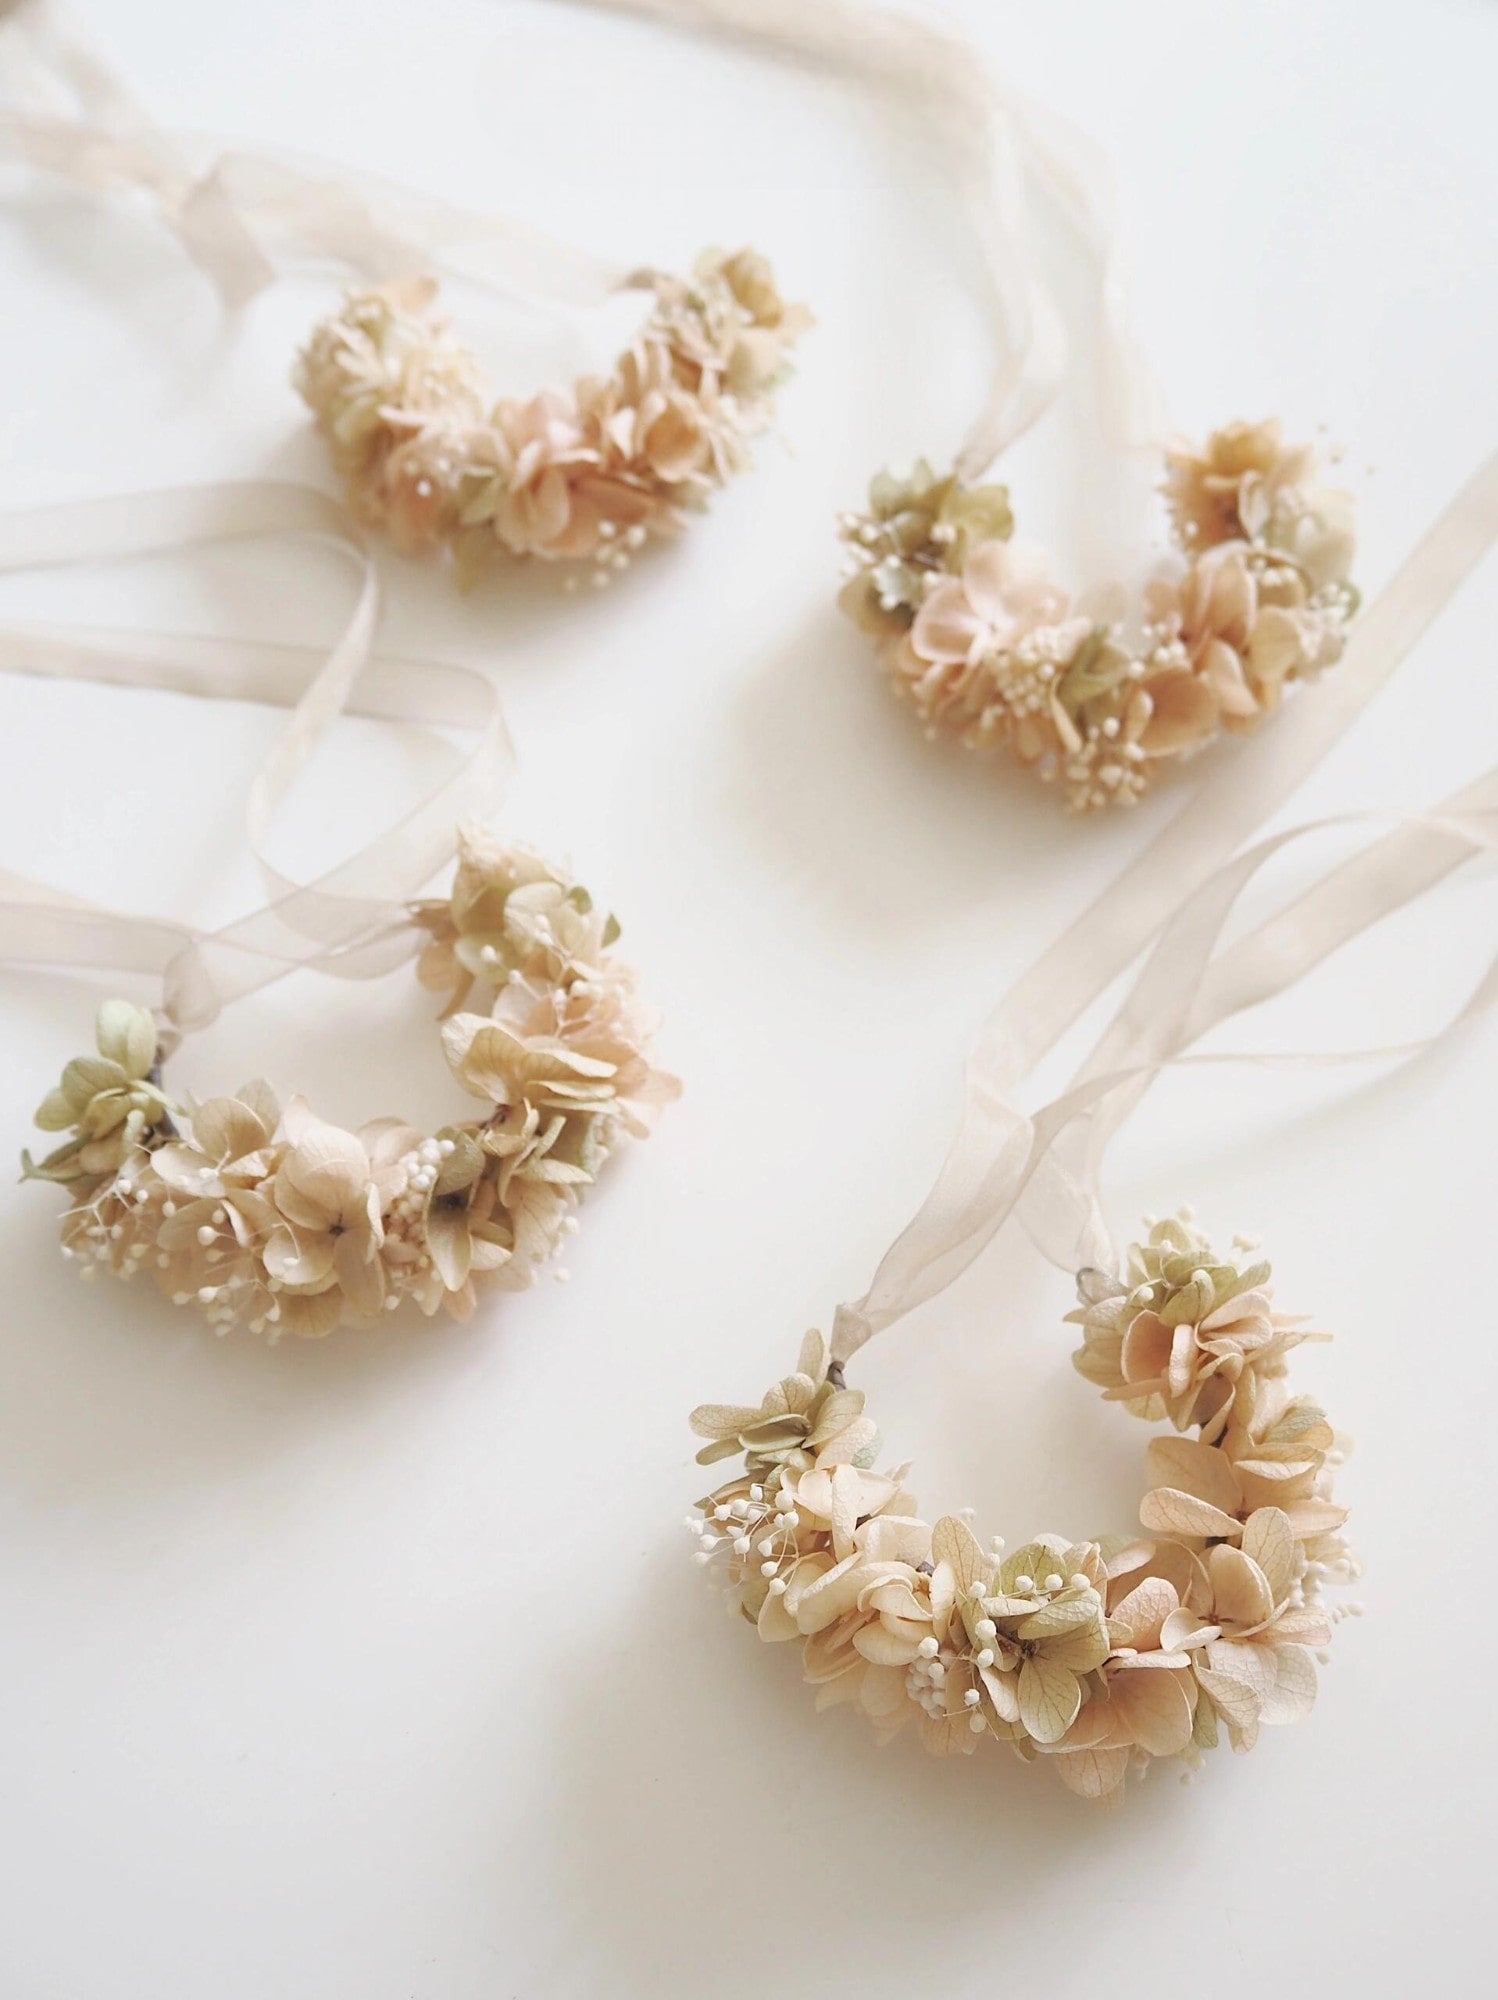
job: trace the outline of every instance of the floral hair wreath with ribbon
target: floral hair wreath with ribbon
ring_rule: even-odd
[[[1212,434],[1201,451],[1182,445],[1166,453],[1165,491],[1178,555],[1147,581],[1137,608],[1117,589],[1073,602],[1046,574],[1041,557],[1010,542],[1013,519],[1005,486],[968,484],[956,471],[940,477],[922,462],[905,480],[883,472],[871,484],[868,512],[841,518],[851,574],[839,601],[850,617],[875,639],[894,686],[933,736],[945,732],[976,751],[1006,750],[1043,780],[1060,784],[1068,808],[1079,811],[1136,803],[1161,773],[1224,731],[1242,732],[1279,706],[1288,687],[1313,678],[1340,657],[1358,596],[1348,577],[1354,550],[1349,495],[1317,484],[1314,450],[1285,442],[1278,422],[1230,425]]]
[[[173,1098],[164,1085],[157,1023],[147,1010],[116,999],[99,1010],[96,1054],[71,1061],[36,1113],[38,1126],[70,1136],[39,1164],[23,1155],[25,1176],[63,1183],[72,1198],[62,1224],[62,1250],[89,1280],[102,1268],[127,1279],[143,1272],[178,1306],[198,1306],[215,1329],[318,1338],[341,1324],[368,1325],[409,1298],[426,1314],[468,1318],[482,1290],[527,1286],[575,1226],[574,1209],[623,1132],[642,1138],[678,1086],[648,1058],[655,1018],[639,999],[635,974],[607,949],[619,932],[582,890],[536,856],[474,828],[460,836],[458,871],[449,897],[412,906],[413,923],[428,940],[416,966],[422,985],[448,995],[441,1040],[453,1076],[485,1112],[425,1136],[399,1118],[380,1118],[351,1133],[324,1122],[296,1095],[282,1108],[263,1080],[205,1100]]]
[[[310,489],[267,483],[139,495],[0,517],[0,568],[41,568],[229,541],[295,537],[326,543],[354,561],[363,583],[354,612],[333,649],[136,634],[127,642],[33,625],[0,632],[0,668],[279,705],[293,713],[250,788],[249,848],[273,890],[272,901],[213,932],[94,906],[0,871],[0,956],[16,965],[72,965],[160,974],[163,1000],[155,1012],[116,998],[99,1009],[95,1053],[70,1061],[36,1115],[63,1143],[23,1172],[67,1189],[62,1246],[84,1275],[147,1276],[176,1304],[200,1309],[215,1329],[318,1337],[342,1324],[368,1326],[403,1302],[466,1319],[482,1291],[527,1286],[575,1226],[576,1207],[623,1135],[644,1136],[679,1086],[650,1056],[657,1020],[614,948],[620,929],[566,873],[472,819],[497,809],[513,760],[493,684],[469,666],[375,655],[381,581],[360,533],[341,507]],[[444,996],[441,1041],[452,1076],[483,1109],[430,1135],[388,1116],[347,1132],[319,1118],[300,1095],[281,1105],[263,1081],[202,1098],[170,1088],[162,1071],[183,1036],[299,966],[344,978],[376,977],[414,960],[421,986]],[[365,845],[308,885],[286,881],[267,857],[264,836],[286,788],[344,709],[399,725],[466,732],[442,780]],[[457,869],[447,896],[419,893],[456,851]]]
[[[690,279],[646,272],[627,281],[654,292],[653,311],[610,374],[520,399],[493,400],[476,359],[435,312],[436,281],[422,277],[350,293],[342,308],[317,328],[298,362],[294,381],[329,442],[354,511],[367,523],[385,529],[403,552],[439,549],[452,560],[460,581],[470,581],[496,553],[589,563],[593,584],[603,587],[649,539],[677,532],[691,510],[747,463],[746,440],[771,422],[773,392],[789,373],[789,351],[811,320],[805,309],[782,301],[766,259],[747,249],[703,252]]]
[[[999,1537],[986,1549],[961,1517],[919,1520],[903,1467],[878,1471],[879,1432],[819,1334],[808,1335],[796,1369],[753,1407],[705,1405],[692,1414],[704,1464],[743,1452],[743,1469],[697,1504],[698,1561],[722,1574],[739,1608],[765,1641],[797,1643],[820,1706],[853,1703],[885,1740],[917,1721],[928,1750],[963,1754],[992,1739],[1027,1760],[1046,1756],[1069,1788],[1095,1798],[1121,1791],[1130,1770],[1165,1757],[1194,1763],[1225,1734],[1236,1750],[1251,1749],[1261,1727],[1300,1719],[1316,1699],[1316,1660],[1348,1605],[1327,1606],[1323,1589],[1359,1575],[1329,1483],[1343,1448],[1316,1402],[1289,1392],[1285,1356],[1311,1335],[1272,1309],[1267,1262],[1220,1256],[1185,1217],[1159,1222],[1129,1251],[1123,1275],[1082,1272],[1078,1369],[1134,1415],[1175,1427],[1148,1446],[1149,1489],[1139,1512],[1147,1536],[1082,1541],[1043,1533],[1007,1554]]]
[[[340,307],[316,327],[294,368],[294,382],[327,439],[354,513],[405,551],[440,551],[466,584],[497,554],[587,564],[594,584],[607,584],[648,540],[672,534],[748,461],[748,440],[765,430],[810,312],[781,298],[768,262],[752,249],[704,251],[689,276],[623,267],[574,249],[504,216],[470,213],[398,186],[235,147],[210,147],[160,131],[99,56],[73,38],[45,0],[0,0],[0,24],[24,87],[18,106],[0,105],[0,157],[65,175],[94,192],[114,187],[145,193],[231,305],[244,303],[294,260],[344,267],[359,279]],[[650,313],[609,374],[517,399],[493,397],[476,358],[436,311],[438,272],[512,295],[589,308],[628,290],[650,295]],[[58,92],[76,102],[74,115],[58,113]]]

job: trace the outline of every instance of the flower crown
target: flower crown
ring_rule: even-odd
[[[923,1523],[904,1484],[907,1467],[878,1472],[879,1434],[818,1333],[807,1336],[797,1368],[755,1407],[701,1406],[691,1416],[705,1464],[743,1452],[744,1471],[701,1501],[688,1523],[700,1542],[696,1560],[724,1576],[742,1614],[767,1642],[797,1641],[820,1707],[853,1703],[886,1741],[915,1719],[934,1754],[966,1753],[992,1738],[1027,1760],[1044,1755],[1072,1790],[1097,1799],[1121,1793],[1128,1775],[1169,1757],[1194,1767],[1224,1732],[1236,1751],[1251,1749],[1261,1726],[1292,1722],[1310,1711],[1333,1622],[1361,1607],[1323,1604],[1324,1587],[1362,1573],[1341,1535],[1347,1512],[1330,1498],[1331,1471],[1345,1453],[1318,1405],[1288,1391],[1285,1356],[1314,1335],[1272,1310],[1268,1263],[1219,1256],[1185,1216],[1160,1222],[1129,1253],[1123,1279],[1088,1270],[1079,1277],[1080,1372],[1133,1414],[1174,1427],[1148,1446],[1149,1489],[1139,1513],[1148,1537],[1082,1541],[1042,1534],[1007,1556],[999,1538],[986,1550],[961,1517]]]
[[[874,637],[895,686],[933,735],[945,731],[975,750],[1006,749],[1044,780],[1060,783],[1072,811],[1135,803],[1163,771],[1224,731],[1243,732],[1278,706],[1288,685],[1312,678],[1339,658],[1358,598],[1348,578],[1355,547],[1349,495],[1316,485],[1313,449],[1284,443],[1278,422],[1217,430],[1200,454],[1182,446],[1167,453],[1164,489],[1178,554],[1148,582],[1137,610],[1102,601],[1072,605],[1033,557],[1010,545],[1013,521],[1007,488],[938,476],[922,461],[907,480],[882,472],[871,485],[869,512],[841,517],[851,576],[839,600],[850,617]]]
[[[239,1325],[269,1336],[322,1337],[341,1323],[367,1326],[408,1298],[426,1313],[468,1318],[482,1289],[526,1287],[576,1224],[572,1212],[622,1132],[645,1137],[655,1113],[679,1088],[647,1056],[656,1021],[637,996],[635,973],[609,954],[619,926],[596,911],[586,893],[537,856],[472,829],[462,834],[452,895],[412,906],[413,923],[427,938],[416,967],[422,985],[448,996],[441,1041],[455,1079],[486,1106],[483,1115],[425,1136],[398,1118],[380,1118],[352,1133],[322,1122],[299,1095],[281,1108],[264,1081],[203,1101],[174,1099],[163,1084],[157,1023],[147,1011],[120,999],[104,1003],[97,1021],[97,1054],[72,1061],[36,1113],[41,1128],[71,1135],[40,1164],[23,1155],[24,1176],[62,1182],[73,1197],[62,1223],[63,1250],[90,1280],[101,1267],[129,1279],[144,1270],[177,1305],[197,1305],[220,1333]],[[459,1012],[479,994],[485,1010]]]
[[[805,308],[783,302],[765,258],[746,250],[703,253],[691,278],[641,274],[656,296],[651,314],[608,378],[583,378],[573,387],[494,403],[476,359],[434,311],[435,280],[410,279],[349,293],[341,310],[319,326],[299,358],[293,381],[330,442],[354,511],[368,524],[385,528],[404,552],[441,548],[466,583],[497,553],[591,563],[593,583],[605,585],[650,538],[678,531],[686,514],[747,463],[746,439],[769,424],[774,390],[787,376],[789,351],[811,320]]]

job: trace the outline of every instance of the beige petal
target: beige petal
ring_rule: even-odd
[[[916,1657],[922,1633],[910,1634],[892,1630],[878,1620],[857,1630],[853,1638],[854,1648],[875,1666],[907,1666]]]
[[[1314,1706],[1317,1692],[1317,1674],[1314,1656],[1307,1647],[1288,1643],[1271,1649],[1275,1671],[1272,1689],[1263,1705],[1262,1721],[1269,1726],[1278,1726],[1299,1720],[1309,1714]]]
[[[1189,1494],[1162,1486],[1148,1493],[1141,1504],[1139,1519],[1142,1525],[1160,1533],[1211,1537],[1236,1535],[1240,1525],[1234,1517]]]
[[[1274,1685],[1275,1669],[1269,1649],[1246,1642],[1223,1639],[1209,1643],[1207,1650],[1208,1669],[1214,1673],[1226,1675],[1251,1689],[1261,1704],[1268,1699]]]
[[[1059,1775],[1068,1788],[1082,1796],[1096,1800],[1106,1799],[1121,1790],[1126,1780],[1129,1762],[1128,1750],[1101,1747],[1063,1753],[1056,1758],[1056,1767]]]
[[[912,1568],[927,1559],[930,1549],[930,1532],[925,1523],[913,1517],[892,1514],[878,1516],[866,1522],[859,1532],[860,1545],[870,1562],[908,1565]]]
[[[779,1643],[798,1638],[800,1634],[798,1625],[786,1607],[785,1594],[767,1594],[757,1617],[757,1630],[761,1639],[769,1643]]]
[[[1153,707],[1139,741],[1147,756],[1175,755],[1194,747],[1212,735],[1218,726],[1218,706],[1210,689],[1186,669],[1153,674],[1143,686]]]
[[[1065,1734],[1076,1717],[1081,1705],[1081,1684],[1073,1670],[1042,1655],[1024,1661],[1019,1671],[1017,1694],[1020,1719],[1031,1736],[1039,1743],[1052,1743]]]
[[[1347,1522],[1349,1509],[1315,1496],[1288,1502],[1284,1511],[1296,1539],[1307,1540],[1326,1534],[1334,1533]]]
[[[1181,1437],[1161,1437],[1151,1441],[1146,1456],[1152,1485],[1172,1487],[1193,1495],[1225,1513],[1233,1514],[1241,1504],[1242,1495],[1233,1467],[1222,1451]]]
[[[863,1414],[865,1402],[864,1394],[858,1390],[845,1389],[833,1391],[828,1397],[820,1412],[815,1426],[806,1439],[808,1447],[813,1450],[835,1437]]]
[[[300,1288],[323,1284],[331,1277],[334,1267],[334,1246],[331,1238],[321,1234],[302,1240],[289,1228],[282,1226],[274,1231],[263,1248],[262,1260],[268,1273],[282,1284]]]
[[[1196,1677],[1200,1686],[1209,1697],[1215,1709],[1233,1729],[1247,1731],[1257,1724],[1262,1700],[1254,1688],[1230,1675],[1205,1667],[1197,1667]]]
[[[1258,1565],[1232,1545],[1218,1545],[1211,1550],[1208,1560],[1209,1573],[1213,1589],[1214,1614],[1221,1623],[1243,1627],[1257,1627],[1272,1616],[1274,1602],[1268,1583]]]
[[[855,1608],[863,1580],[863,1558],[855,1553],[844,1558],[797,1593],[794,1612],[798,1630],[807,1635],[821,1632]]]
[[[998,1717],[1003,1721],[1013,1723],[1019,1720],[1017,1674],[1004,1674],[987,1667],[977,1668],[978,1676]]]
[[[1045,1642],[1045,1658],[1078,1674],[1090,1672],[1106,1659],[1110,1646],[1107,1626],[1099,1607],[1091,1623]]]
[[[1162,1648],[1174,1651],[1191,1651],[1221,1636],[1220,1628],[1213,1624],[1204,1624],[1197,1612],[1184,1608],[1169,1614],[1162,1626],[1159,1637]]]
[[[944,1516],[934,1525],[931,1537],[932,1561],[950,1566],[956,1583],[959,1600],[966,1599],[975,1581],[987,1586],[993,1575],[994,1564],[966,1523],[952,1516]]]
[[[1043,1605],[1019,1624],[1016,1636],[1022,1640],[1049,1639],[1096,1623],[1099,1615],[1099,1601],[1093,1592],[1082,1592],[1075,1596],[1064,1595]]]
[[[1191,1739],[1193,1723],[1192,1705],[1178,1672],[1151,1672],[1116,1675],[1109,1683],[1110,1704],[1128,1729],[1134,1741],[1154,1756],[1173,1756],[1186,1748]]]
[[[1275,1603],[1282,1603],[1295,1581],[1299,1568],[1295,1539],[1289,1519],[1283,1511],[1273,1508],[1256,1509],[1245,1524],[1242,1541],[1243,1553],[1255,1563],[1263,1574]]]
[[[452,1292],[459,1291],[468,1279],[472,1262],[472,1241],[469,1231],[466,1205],[436,1200],[428,1209],[425,1225],[425,1240],[434,1266],[445,1288]]]
[[[1173,1334],[1154,1312],[1145,1310],[1136,1315],[1124,1336],[1120,1356],[1121,1371],[1126,1382],[1141,1383],[1163,1377],[1169,1364]]]
[[[1150,1577],[1134,1587],[1110,1615],[1110,1623],[1122,1627],[1126,1635],[1115,1642],[1141,1648],[1153,1646],[1159,1640],[1164,1621],[1179,1608],[1179,1595],[1174,1586],[1162,1578]]]

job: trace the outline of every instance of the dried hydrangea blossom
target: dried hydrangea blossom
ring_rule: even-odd
[[[961,1517],[922,1522],[902,1468],[878,1472],[879,1434],[819,1333],[808,1335],[795,1370],[754,1406],[702,1406],[691,1416],[703,1464],[742,1454],[742,1471],[699,1502],[689,1520],[700,1563],[724,1583],[732,1603],[767,1642],[797,1644],[819,1707],[848,1703],[865,1713],[882,1741],[913,1724],[935,1754],[967,1753],[996,1740],[1027,1761],[1044,1756],[1069,1788],[1094,1799],[1119,1797],[1128,1778],[1167,1758],[1193,1769],[1224,1735],[1236,1751],[1251,1749],[1260,1730],[1307,1714],[1334,1623],[1360,1607],[1325,1603],[1326,1591],[1361,1574],[1329,1488],[1345,1450],[1317,1405],[1287,1390],[1285,1356],[1308,1335],[1271,1310],[1268,1266],[1240,1239],[1233,1258],[1220,1257],[1185,1215],[1153,1225],[1118,1279],[1087,1271],[1079,1279],[1080,1371],[1137,1416],[1175,1425],[1150,1443],[1140,1520],[1148,1535],[1083,1540],[1043,1533],[1008,1554],[998,1538],[986,1549]]]
[[[690,278],[647,274],[656,299],[649,317],[609,377],[583,378],[568,390],[546,389],[524,400],[492,400],[477,362],[434,309],[435,281],[408,279],[349,294],[340,310],[317,327],[298,360],[293,381],[328,439],[355,512],[407,552],[441,549],[453,560],[460,581],[470,581],[496,553],[589,563],[595,585],[606,584],[650,538],[679,531],[687,514],[747,463],[747,440],[770,423],[774,392],[789,373],[789,352],[811,321],[807,310],[782,300],[767,262],[752,250],[704,252]]]
[[[41,1126],[70,1136],[39,1164],[23,1155],[25,1176],[62,1183],[72,1200],[62,1222],[63,1251],[90,1280],[102,1268],[128,1278],[144,1272],[177,1305],[199,1307],[215,1329],[318,1338],[340,1325],[368,1326],[409,1298],[426,1314],[468,1318],[482,1290],[527,1287],[576,1225],[573,1212],[622,1133],[643,1137],[679,1086],[649,1058],[656,1019],[639,998],[635,974],[609,951],[619,931],[580,888],[537,856],[475,828],[462,833],[452,895],[413,906],[413,931],[427,940],[417,965],[422,984],[447,996],[442,1042],[454,1078],[484,1111],[428,1137],[398,1118],[381,1118],[351,1133],[322,1121],[299,1095],[281,1106],[263,1081],[205,1101],[170,1096],[162,1083],[157,1022],[145,1010],[115,999],[99,1011],[98,1055],[73,1060],[36,1115]]]
[[[1035,557],[1010,545],[1014,521],[1005,487],[967,485],[920,462],[907,480],[882,472],[872,484],[868,512],[841,517],[850,575],[839,602],[875,640],[898,693],[910,702],[930,734],[949,733],[976,750],[1004,749],[1046,781],[1059,783],[1073,811],[1134,802],[1169,768],[1223,731],[1242,732],[1278,706],[1288,685],[1313,678],[1339,658],[1358,597],[1348,578],[1355,548],[1349,495],[1318,485],[1314,451],[1284,442],[1278,422],[1231,425],[1213,434],[1200,454],[1182,446],[1166,454],[1165,492],[1176,553],[1146,585],[1136,614],[1126,618],[1072,606]]]

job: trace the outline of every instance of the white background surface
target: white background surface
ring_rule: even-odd
[[[727,1622],[688,1564],[679,1518],[702,1487],[684,1417],[700,1398],[755,1398],[868,1269],[923,1190],[952,1120],[962,1043],[990,1001],[1168,811],[1076,825],[1023,783],[922,743],[836,615],[830,518],[881,461],[952,449],[984,379],[963,235],[916,143],[853,88],[542,1],[90,1],[83,16],[167,123],[296,146],[519,214],[613,255],[681,266],[703,242],[754,240],[819,314],[776,439],[682,544],[599,601],[500,585],[458,602],[440,577],[392,564],[393,643],[485,663],[500,680],[524,766],[504,824],[560,854],[620,913],[688,1090],[653,1142],[619,1160],[588,1207],[566,1290],[547,1284],[457,1328],[405,1322],[309,1348],[214,1341],[143,1288],[80,1288],[56,1254],[51,1190],[6,1194],[0,1443],[0,1992],[15,2000],[384,2000],[750,1995],[1305,1994],[1481,1983],[1497,1770],[1483,1675],[1498,1634],[1482,1573],[1494,1536],[1491,1133],[1498,1040],[1480,1030],[1395,1075],[1199,1077],[1160,1088],[1120,1150],[1109,1199],[1116,1225],[1190,1194],[1209,1226],[1264,1235],[1282,1298],[1338,1335],[1304,1370],[1360,1444],[1344,1479],[1371,1572],[1312,1719],[1180,1789],[1167,1775],[1108,1817],[1008,1759],[930,1763],[913,1738],[881,1753],[847,1713],[818,1720],[792,1660]],[[1454,0],[1036,7],[948,6],[1018,81],[1074,114],[1118,159],[1140,322],[1183,427],[1272,410],[1346,441],[1363,512],[1362,579],[1375,589],[1491,440],[1493,9]],[[285,369],[331,285],[310,278],[262,298],[234,328],[146,216],[11,173],[0,181],[0,504],[268,471],[326,479]],[[1096,1532],[1132,1518],[1144,1443],[1070,1373],[1063,1281],[1004,1243],[945,1301],[872,1351],[859,1376],[929,1513],[972,1502],[986,1528]],[[0,688],[0,853],[77,890],[204,919],[248,904],[235,801],[275,726],[267,714],[14,681]],[[304,981],[237,1013],[189,1052],[193,1084],[227,1086],[257,1068],[344,1120],[447,1105],[436,1040],[403,982],[353,993]],[[1491,572],[1463,599],[1295,804],[1293,815],[1437,797],[1490,760],[1495,731]],[[4,609],[317,637],[334,630],[341,584],[294,551],[4,585]],[[1433,1023],[1493,936],[1491,882],[1462,880],[1244,1040],[1374,1042]],[[84,978],[8,976],[0,1127],[18,1150],[41,1092],[85,1039],[101,987]],[[411,774],[374,728],[350,723],[282,839],[296,866],[336,854]],[[513,388],[575,370],[579,336],[484,310],[471,330]],[[1053,425],[1013,465],[1021,521],[1066,446]]]

